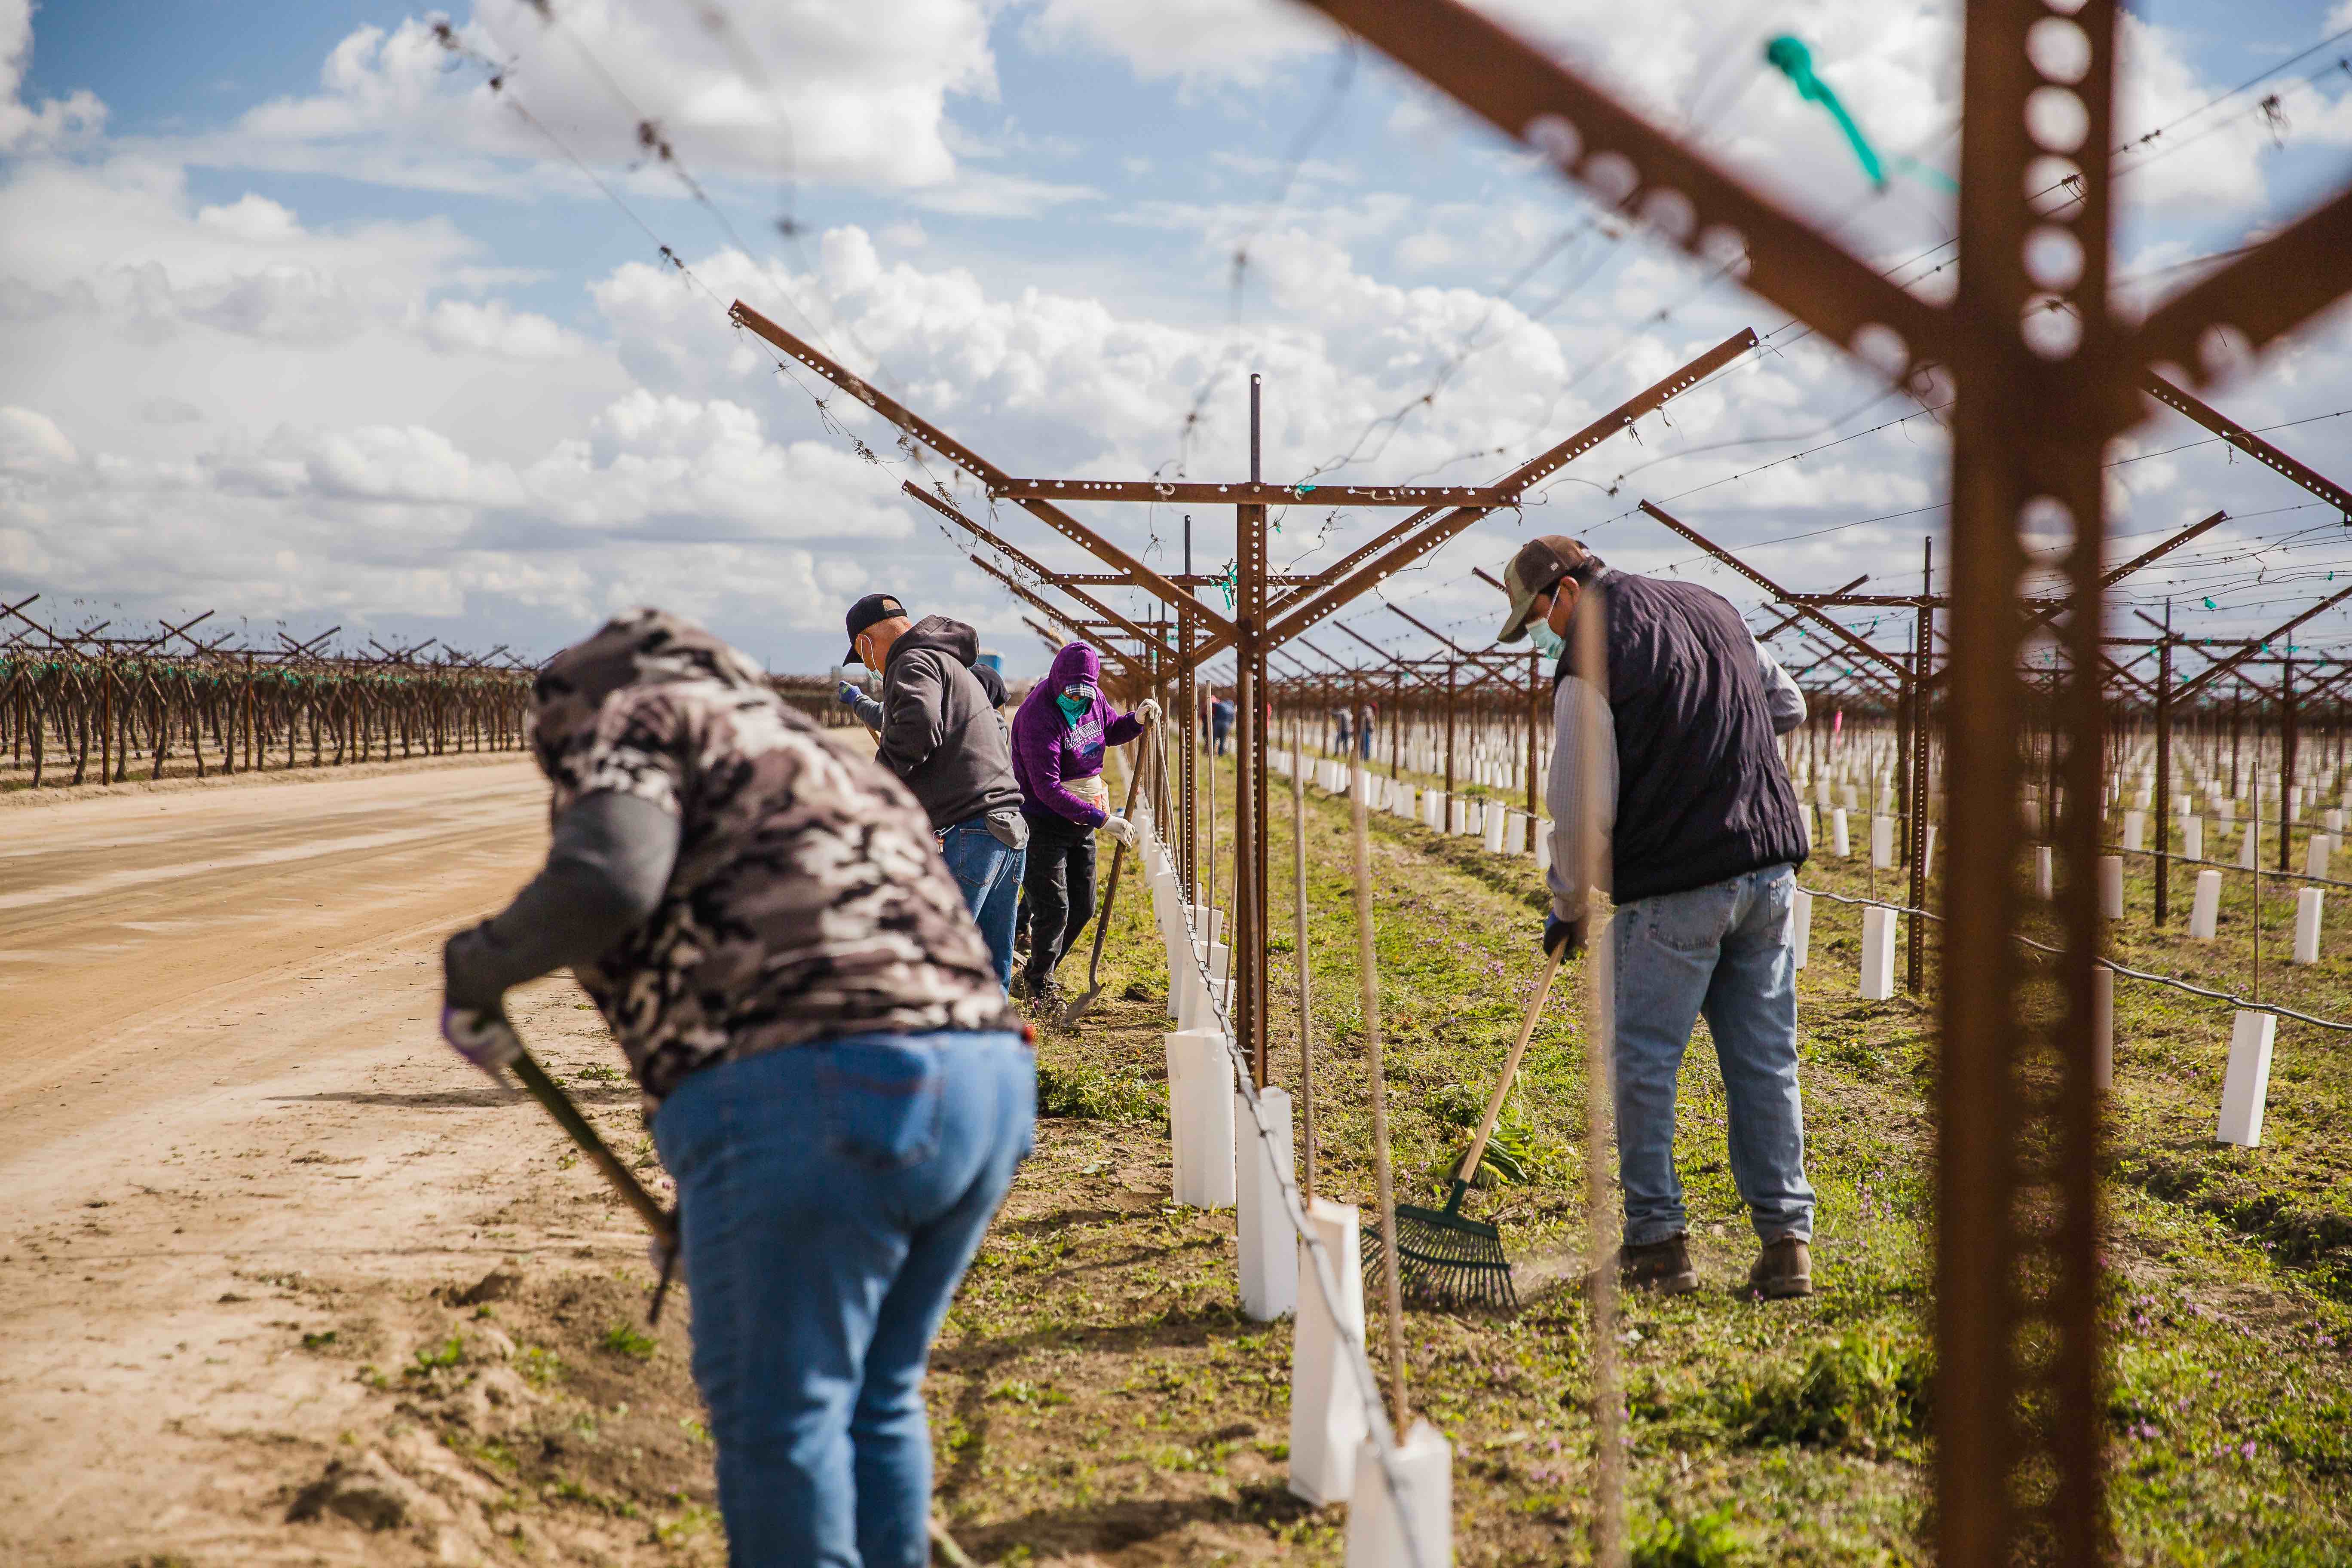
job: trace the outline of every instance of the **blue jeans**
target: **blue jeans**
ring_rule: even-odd
[[[656,1112],[654,1136],[679,1190],[684,1276],[691,1293],[694,1376],[710,1413],[720,1505],[735,1568],[920,1568],[927,1563],[932,1456],[922,1390],[929,1346],[1031,1140],[1034,1104],[1034,1057],[1013,1033],[942,1032],[924,1035],[865,1034],[761,1053],[690,1074]]]
[[[1803,1172],[1804,1129],[1797,1066],[1793,955],[1789,936],[1794,868],[1780,865],[1697,889],[1631,901],[1617,908],[1612,924],[1616,1040],[1614,1096],[1627,1245],[1649,1245],[1684,1233],[1686,1219],[1673,1152],[1678,1073],[1696,1020],[1704,1012],[1713,1036],[1727,1100],[1727,1143],[1731,1173],[1760,1240],[1811,1237],[1814,1195]]]
[[[969,909],[986,942],[1001,989],[1008,987],[1013,967],[1015,907],[1025,867],[1026,851],[1008,848],[990,831],[984,816],[976,816],[951,826],[940,836],[940,853],[958,881]]]

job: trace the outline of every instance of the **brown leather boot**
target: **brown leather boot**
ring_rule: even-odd
[[[1645,1290],[1668,1295],[1685,1293],[1697,1289],[1698,1280],[1688,1255],[1685,1236],[1677,1235],[1661,1242],[1622,1247],[1619,1258],[1620,1284],[1625,1289]]]
[[[1810,1268],[1810,1248],[1806,1239],[1785,1236],[1765,1245],[1749,1274],[1750,1291],[1769,1300],[1804,1297],[1812,1293]]]

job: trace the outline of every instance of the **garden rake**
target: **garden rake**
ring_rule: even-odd
[[[1479,1304],[1516,1311],[1517,1304],[1509,1265],[1496,1226],[1464,1217],[1459,1209],[1475,1177],[1561,962],[1560,952],[1549,955],[1496,1087],[1454,1180],[1443,1210],[1408,1205],[1396,1205],[1396,1235],[1403,1293],[1417,1301],[1443,1309]],[[1378,1237],[1365,1251],[1368,1272],[1378,1256]]]
[[[1113,859],[1102,905],[1095,915],[1096,933],[1092,946],[1088,975],[1088,989],[1065,1006],[1057,1020],[1058,1027],[1068,1029],[1091,1008],[1100,994],[1099,968],[1110,916],[1120,880],[1126,849],[1124,842],[1115,842]],[[1131,821],[1147,754],[1139,746],[1132,765],[1121,816]]]

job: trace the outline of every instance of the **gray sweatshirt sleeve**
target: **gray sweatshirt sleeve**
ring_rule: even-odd
[[[852,712],[866,728],[878,735],[884,721],[884,708],[880,701],[861,692],[852,705]]]
[[[1807,706],[1803,694],[1769,649],[1759,640],[1756,644],[1758,660],[1773,731],[1776,735],[1785,734],[1805,722]]]
[[[505,990],[556,970],[593,962],[646,920],[661,901],[677,857],[680,840],[679,818],[643,797],[606,791],[583,796],[556,822],[548,863],[499,915],[451,939],[445,948],[445,986],[448,1005],[485,1012],[496,1009]]]
[[[877,758],[902,780],[908,779],[929,761],[945,738],[943,679],[936,656],[925,649],[904,654],[886,680]]]
[[[1618,763],[1612,710],[1588,683],[1572,676],[1559,680],[1554,694],[1554,749],[1546,794],[1553,837],[1553,852],[1547,878],[1554,915],[1566,921],[1584,915],[1595,869],[1586,863],[1581,826],[1585,797],[1584,729],[1592,726],[1600,751],[1600,796],[1597,802],[1601,856],[1609,855],[1618,787]]]

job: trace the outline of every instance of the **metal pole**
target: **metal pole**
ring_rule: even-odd
[[[1201,903],[1198,850],[1200,826],[1197,754],[1202,738],[1199,710],[1200,692],[1194,650],[1196,616],[1180,612],[1178,693],[1182,712],[1181,721],[1181,744],[1179,869],[1188,902]],[[1182,536],[1183,567],[1188,582],[1193,571],[1191,515],[1183,515]],[[1197,594],[1197,589],[1187,586],[1186,595]]]
[[[1908,822],[1911,860],[1909,903],[1914,910],[1926,909],[1927,870],[1927,853],[1931,751],[1928,721],[1928,688],[1933,641],[1933,540],[1923,541],[1923,600],[1916,622],[1913,667],[1908,682],[1913,708],[1909,766]],[[1923,988],[1926,921],[1915,915],[1909,921],[1906,957],[1906,989],[1916,995]]]
[[[2155,707],[2156,747],[2154,923],[2159,928],[2168,923],[2171,788],[2170,771],[2172,679],[2171,598],[2165,600],[2165,638],[2159,646]]]
[[[1291,768],[1294,841],[1295,914],[1294,956],[1298,991],[1298,1034],[1301,1128],[1303,1160],[1302,1198],[1311,1206],[1317,1192],[1315,1098],[1312,1065],[1312,1026],[1306,863],[1303,723],[1295,710],[1292,718],[1293,752]]]
[[[2284,873],[2291,871],[2289,793],[2292,784],[2297,742],[2293,655],[2291,650],[2282,658],[2281,714],[2281,738],[2277,804],[2280,826],[2279,870]]]

